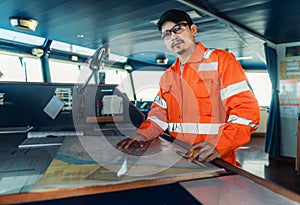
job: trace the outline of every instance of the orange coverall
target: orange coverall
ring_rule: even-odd
[[[211,142],[222,155],[222,159],[232,164],[236,164],[236,159],[235,150],[242,145],[249,141],[251,133],[258,127],[260,118],[259,106],[243,70],[239,63],[232,54],[224,50],[205,48],[201,43],[197,43],[192,55],[186,64],[181,65],[178,59],[166,71],[160,79],[160,89],[154,101],[148,114],[147,120],[143,122],[137,132],[138,133],[144,135],[148,140],[160,136],[166,128],[172,136],[182,141],[191,145],[204,141]]]

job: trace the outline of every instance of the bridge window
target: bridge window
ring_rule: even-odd
[[[131,74],[133,74],[133,79],[136,95],[137,100],[146,101],[153,101],[159,90],[159,81],[164,71],[135,71]]]
[[[0,80],[3,81],[7,81],[28,82],[42,82],[43,80],[41,66],[40,60],[39,58],[31,57],[23,57],[9,54],[5,54],[1,53],[0,56],[0,70],[3,74],[2,78]]]
[[[76,83],[80,73],[80,66],[76,64],[72,63],[61,62],[49,59],[49,65],[51,80],[51,82],[58,83]]]
[[[256,72],[258,71],[254,72],[247,71],[246,74],[247,77],[250,82],[251,86],[256,97],[259,103],[259,105],[264,107],[264,106],[268,107],[270,106],[272,90],[272,86],[270,80],[269,75],[266,71]]]

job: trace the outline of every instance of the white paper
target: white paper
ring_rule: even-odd
[[[55,96],[53,96],[49,102],[45,107],[43,111],[50,117],[53,119],[55,119],[58,114],[61,110],[63,108],[64,104],[60,99]]]
[[[123,99],[120,97],[116,95],[106,95],[103,97],[102,104],[103,102],[102,114],[119,114],[123,113]]]

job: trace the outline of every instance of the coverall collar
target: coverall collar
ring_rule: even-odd
[[[197,42],[196,43],[196,47],[195,47],[193,52],[191,56],[187,62],[186,64],[193,63],[199,63],[203,60],[203,56],[204,52],[208,49],[201,44],[203,43]],[[180,68],[180,62],[178,58],[176,58],[176,60],[173,65],[172,64],[173,69]]]

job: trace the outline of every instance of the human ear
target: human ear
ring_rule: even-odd
[[[197,26],[194,24],[192,24],[191,27],[191,31],[194,37],[195,36],[197,35]]]

